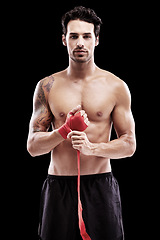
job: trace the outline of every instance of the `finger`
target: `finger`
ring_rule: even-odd
[[[85,136],[81,135],[79,136],[75,135],[74,134],[71,138],[72,141],[85,140]]]
[[[77,131],[71,131],[67,136],[67,138],[71,138],[73,135],[82,136],[86,133],[78,131]]]
[[[78,131],[71,131],[67,136],[67,138],[70,138],[74,135],[78,135],[79,136],[80,135]]]
[[[83,144],[83,140],[75,140],[77,141],[72,141],[72,145],[75,146],[77,146],[78,144],[78,146]]]
[[[76,150],[82,151],[81,150],[81,146],[79,145],[73,145],[75,146],[71,146]]]
[[[86,112],[83,116],[84,120],[87,119],[88,119]]]
[[[89,125],[89,121],[86,113],[82,116],[84,117],[84,121],[86,125]]]
[[[82,117],[83,115],[83,118],[85,114],[86,114],[84,110],[81,110],[80,112]]]
[[[87,126],[88,126],[90,122],[89,121],[87,117],[84,121]]]
[[[87,114],[84,112],[80,111],[81,115],[84,119],[87,118]]]
[[[82,116],[83,116],[84,120],[84,121],[88,126],[89,122],[89,121],[86,113],[84,112]],[[83,111],[83,110],[82,109],[82,111]]]
[[[80,111],[81,109],[81,105],[79,105],[77,106],[70,111],[69,113],[70,115],[74,115],[75,113]]]

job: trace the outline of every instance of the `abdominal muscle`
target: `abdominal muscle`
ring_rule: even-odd
[[[48,174],[54,175],[67,176],[71,176],[78,175],[77,162],[77,152],[72,146],[71,141],[72,140],[69,139],[65,140],[55,148],[52,150],[51,155],[51,159],[48,171]],[[92,156],[88,156],[81,154],[80,155],[80,161],[81,175],[98,174],[100,173],[111,172],[111,170],[110,159],[102,157]],[[101,136],[99,135],[100,131],[100,127],[99,127],[95,129],[95,127],[92,123],[91,126],[85,131],[89,140],[92,142],[105,142],[109,141],[110,136],[110,132],[111,124],[110,126],[106,126],[106,130],[109,130],[105,132],[103,128]],[[94,136],[91,135],[94,133]]]

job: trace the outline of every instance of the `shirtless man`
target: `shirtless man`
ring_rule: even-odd
[[[83,208],[83,215],[87,232],[92,240],[123,240],[123,231],[120,198],[118,184],[111,171],[110,159],[118,159],[132,156],[136,150],[135,129],[135,125],[131,110],[131,97],[127,85],[120,79],[110,72],[101,69],[94,63],[94,49],[99,43],[99,34],[101,22],[93,10],[82,7],[77,7],[64,15],[62,19],[63,32],[62,39],[63,45],[67,47],[69,59],[69,64],[68,68],[43,79],[38,83],[34,95],[33,112],[30,123],[27,145],[27,149],[32,156],[38,156],[51,152],[51,159],[48,171],[48,176],[43,187],[40,214],[39,237],[43,240],[60,240],[82,239],[78,230],[77,197],[77,150],[80,150],[81,172],[81,197]],[[60,128],[71,115],[76,115],[79,111],[83,117],[84,121],[88,126],[85,131],[72,131],[67,135],[67,139],[63,138],[59,131]],[[117,139],[110,141],[112,123],[117,134]],[[53,130],[48,132],[50,125],[52,125]]]

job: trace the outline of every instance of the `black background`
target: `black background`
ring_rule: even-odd
[[[50,154],[33,158],[28,153],[26,149],[26,144],[28,132],[28,127],[32,111],[32,99],[35,87],[39,80],[55,72],[65,69],[68,65],[68,57],[66,48],[62,45],[61,34],[61,17],[65,12],[78,5],[93,8],[103,22],[100,35],[100,44],[95,50],[95,62],[98,66],[115,74],[126,82],[130,90],[132,98],[132,110],[135,120],[136,125],[137,149],[133,157],[119,160],[111,160],[113,173],[119,182],[122,202],[124,228],[126,240],[137,239],[142,239],[148,231],[144,222],[148,219],[149,209],[146,210],[146,193],[148,190],[149,181],[146,185],[145,175],[147,171],[148,163],[146,160],[148,156],[146,126],[146,99],[147,93],[145,72],[146,72],[146,61],[148,54],[145,48],[145,44],[148,15],[148,9],[147,9],[133,1],[125,4],[114,1],[112,3],[103,1],[81,1],[55,2],[51,3],[45,2],[29,3],[26,1],[23,6],[19,6],[20,11],[16,21],[19,25],[18,32],[18,47],[20,51],[17,80],[17,88],[22,89],[18,95],[18,103],[19,107],[18,111],[17,126],[20,132],[20,140],[18,146],[18,152],[19,159],[16,163],[19,170],[18,177],[14,180],[14,184],[18,198],[18,209],[20,209],[20,214],[19,219],[21,224],[17,224],[17,229],[21,229],[23,233],[22,239],[37,240],[37,234],[40,194],[43,182],[45,180],[50,159]]]

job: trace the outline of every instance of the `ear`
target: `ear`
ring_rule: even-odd
[[[65,35],[63,33],[62,38],[62,42],[64,46],[67,46],[66,39]]]
[[[99,34],[96,38],[95,46],[98,46],[99,42]]]

